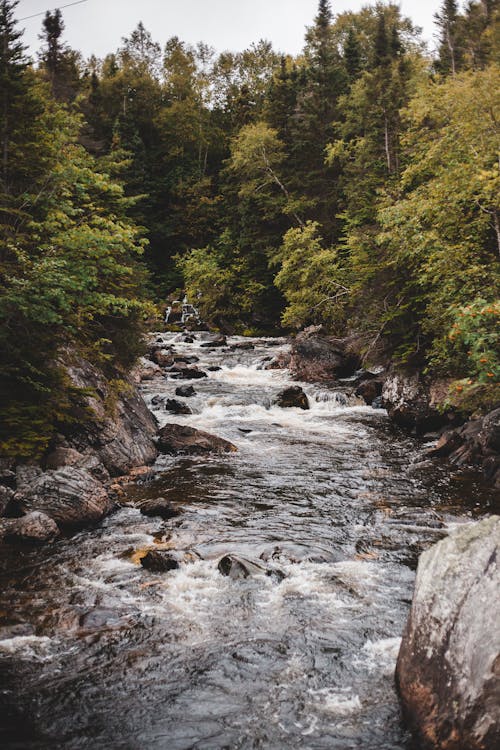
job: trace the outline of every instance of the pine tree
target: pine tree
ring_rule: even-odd
[[[440,32],[437,67],[440,72],[456,75],[460,61],[460,53],[458,45],[458,4],[456,0],[444,0],[443,5],[440,12],[435,14],[435,20]]]
[[[350,82],[354,80],[358,77],[362,66],[361,59],[361,51],[358,37],[353,28],[349,28],[347,38],[344,47],[344,62]]]
[[[79,62],[79,55],[62,42],[62,38],[65,27],[61,11],[57,9],[53,12],[47,11],[42,24],[43,31],[39,37],[43,43],[40,59],[42,69],[51,86],[52,92],[56,99],[67,102],[71,101],[76,97],[80,85]]]
[[[0,123],[1,153],[1,193],[9,193],[11,189],[11,182],[14,177],[10,156],[11,152],[11,142],[18,125],[18,118],[20,113],[15,104],[19,96],[25,93],[27,89],[24,77],[28,64],[24,54],[25,48],[21,41],[22,33],[15,28],[14,11],[18,3],[7,0],[0,0],[0,82],[1,100]]]

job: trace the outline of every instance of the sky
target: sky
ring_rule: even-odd
[[[65,23],[65,41],[88,57],[92,54],[102,57],[120,47],[122,37],[128,36],[140,20],[162,46],[171,36],[177,36],[184,41],[192,43],[203,41],[218,50],[241,50],[262,39],[270,40],[277,51],[296,54],[302,49],[305,27],[311,24],[317,12],[318,0],[87,0],[62,10]],[[441,0],[402,0],[400,4],[404,13],[423,29],[432,49],[434,37],[433,15],[441,4]],[[24,40],[33,55],[39,47],[39,35],[43,16],[20,21],[20,27],[25,29]],[[58,7],[49,4],[52,0],[20,0],[16,13],[18,19]],[[333,0],[332,7],[335,13],[351,10],[355,11],[368,4],[367,0]],[[60,8],[73,0],[60,0]]]

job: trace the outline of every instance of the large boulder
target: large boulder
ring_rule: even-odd
[[[93,366],[84,360],[74,358],[65,366],[74,387],[92,391],[93,395],[86,397],[78,430],[66,436],[66,447],[73,448],[85,455],[93,452],[104,466],[111,476],[121,476],[135,467],[152,463],[158,454],[154,442],[157,429],[156,422],[133,382],[124,378],[110,382]]]
[[[166,399],[164,403],[164,410],[177,415],[191,415],[192,413],[190,407],[186,404],[176,399]]]
[[[104,486],[85,470],[72,467],[66,467],[53,471],[48,471],[39,476],[30,484],[24,486],[15,496],[16,503],[22,512],[27,513],[38,511],[45,514],[62,526],[79,526],[101,520],[112,509],[113,505]]]
[[[291,386],[281,390],[274,398],[272,403],[281,408],[299,408],[307,411],[310,408],[307,396],[300,386]]]
[[[359,356],[350,350],[351,341],[347,339],[338,339],[323,335],[321,327],[311,327],[298,334],[291,346],[291,354],[289,366],[292,376],[296,379],[308,382],[330,382],[340,378],[352,375],[360,366]]]
[[[500,747],[500,535],[500,517],[492,517],[480,523],[467,525],[432,547],[420,557],[411,612],[404,635],[397,664],[396,678],[405,714],[411,726],[420,738],[424,748],[440,748],[444,750],[487,750]]]
[[[188,426],[175,424],[167,424],[159,431],[158,448],[161,453],[172,454],[192,454],[223,453],[236,452],[237,448],[231,443],[217,436],[196,429]]]
[[[439,383],[434,387],[418,374],[407,374],[399,372],[388,376],[384,383],[382,394],[382,406],[387,409],[389,416],[393,422],[402,428],[415,434],[420,435],[438,430],[450,424],[455,416],[450,413],[444,413],[438,408],[439,400],[433,391],[440,391]]]
[[[0,523],[0,535],[12,540],[34,543],[44,543],[52,541],[60,534],[59,528],[54,520],[45,514],[41,512],[34,511],[20,518],[6,520]]]

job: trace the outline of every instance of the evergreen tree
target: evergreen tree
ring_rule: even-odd
[[[437,67],[440,72],[447,73],[456,74],[460,65],[461,57],[459,46],[458,29],[458,4],[456,0],[444,0],[440,12],[435,14],[435,20],[440,32]]]
[[[68,102],[74,100],[80,88],[79,54],[70,49],[62,40],[63,33],[65,27],[61,11],[57,9],[53,12],[47,11],[42,24],[43,30],[39,38],[43,41],[42,50],[40,54],[40,62],[46,78],[50,83],[53,95],[56,99]]]

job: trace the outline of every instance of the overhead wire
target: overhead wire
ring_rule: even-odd
[[[56,8],[56,10],[60,10],[88,2],[90,0],[77,0],[75,1]],[[43,11],[18,19],[19,22],[45,15],[46,11]]]

